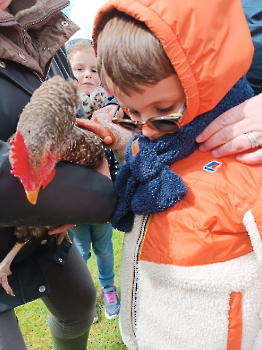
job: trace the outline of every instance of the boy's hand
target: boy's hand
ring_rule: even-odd
[[[220,157],[235,153],[242,153],[236,157],[236,159],[247,164],[255,164],[262,163],[262,112],[262,93],[227,111],[213,121],[196,139],[197,142],[203,142],[198,149],[203,152],[211,150],[214,157]],[[259,146],[251,153],[252,145],[246,134],[245,133],[252,132],[256,138]],[[248,150],[250,152],[244,152]]]
[[[92,119],[96,117],[97,114],[104,113],[108,115],[107,121],[110,122],[111,122],[113,117],[114,117],[116,110],[118,106],[119,105],[114,104],[110,104],[110,105],[104,107],[94,112],[92,116]],[[117,115],[119,119],[120,118],[123,118],[123,114],[124,115],[122,110],[121,107]]]
[[[83,118],[77,118],[76,121],[77,124],[82,126],[89,130],[94,132],[96,134],[102,139],[105,144],[110,144],[113,142],[112,137],[106,129],[106,128],[92,120],[85,119]]]
[[[113,117],[114,117],[117,105],[110,105],[105,107],[94,112],[91,120],[85,119],[84,118],[76,119],[77,124],[81,125],[97,134],[103,141],[106,148],[112,149],[117,160],[121,165],[124,160],[124,153],[126,145],[130,138],[132,137],[133,133],[111,122]],[[123,118],[124,114],[121,108],[117,114],[118,118]]]
[[[102,108],[94,112],[91,120],[90,120],[83,118],[76,119],[76,123],[80,125],[85,127],[87,129],[92,131],[98,135],[103,141],[105,144],[109,145],[114,141],[112,137],[112,135],[105,127],[98,123],[94,121],[96,119],[96,115],[104,114],[104,119],[107,123],[111,123],[112,125],[112,118],[114,117],[116,109],[117,109],[117,105],[113,104]],[[122,110],[119,110],[118,116],[123,118],[123,114]]]

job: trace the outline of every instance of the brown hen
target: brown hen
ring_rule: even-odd
[[[20,116],[16,132],[13,139],[10,142],[12,146],[10,150],[9,157],[12,168],[11,174],[19,178],[25,190],[26,196],[30,203],[36,204],[38,193],[41,187],[45,188],[52,180],[55,175],[55,166],[58,161],[68,161],[84,165],[95,169],[100,163],[104,155],[104,150],[100,138],[91,131],[81,129],[75,125],[75,120],[79,104],[79,96],[77,90],[78,85],[76,81],[71,79],[65,81],[62,77],[56,76],[51,79],[43,83],[33,94],[30,101],[25,107]],[[11,274],[10,267],[12,261],[18,252],[31,236],[39,237],[52,227],[46,226],[44,227],[16,227],[14,233],[17,239],[17,243],[7,255],[0,265],[0,283],[8,294],[14,295],[12,290],[8,283],[7,276]],[[57,244],[61,243],[64,237],[71,242],[66,231],[58,235],[57,240]]]

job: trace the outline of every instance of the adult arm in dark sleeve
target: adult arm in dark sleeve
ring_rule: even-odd
[[[62,224],[79,224],[83,223],[98,224],[107,222],[111,217],[115,209],[117,199],[117,195],[112,182],[106,176],[102,175],[91,169],[80,165],[68,163],[58,163],[56,167],[56,174],[52,182],[44,189],[40,190],[36,206],[31,204],[27,200],[24,189],[19,180],[10,173],[11,168],[8,157],[9,148],[9,144],[0,141],[0,226],[54,226]]]
[[[247,22],[251,33],[253,43],[255,49],[252,63],[250,68],[247,74],[247,78],[256,95],[262,92],[262,11],[261,0],[241,0],[242,4],[245,14]]]

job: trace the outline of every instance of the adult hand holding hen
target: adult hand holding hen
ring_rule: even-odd
[[[262,163],[262,92],[260,94],[225,112],[211,123],[196,139],[197,142],[202,143],[199,148],[200,151],[204,152],[212,149],[212,155],[215,157],[220,157],[235,153],[241,153],[235,158],[240,162],[248,164],[255,164]],[[253,152],[249,151],[254,148]]]
[[[63,232],[69,230],[75,226],[76,225],[65,224],[63,225],[61,225],[51,229],[52,230],[49,230],[48,234],[51,235],[58,234]]]

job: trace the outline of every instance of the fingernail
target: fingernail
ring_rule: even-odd
[[[199,149],[202,153],[204,151],[204,147],[201,145],[200,144]]]
[[[238,161],[242,163],[243,163],[242,158],[241,156],[237,156],[236,159]]]
[[[219,155],[219,154],[215,149],[213,152],[212,150],[212,154],[214,157],[218,157]]]
[[[202,141],[203,138],[202,135],[198,135],[196,139],[196,143],[197,141],[198,143]]]

